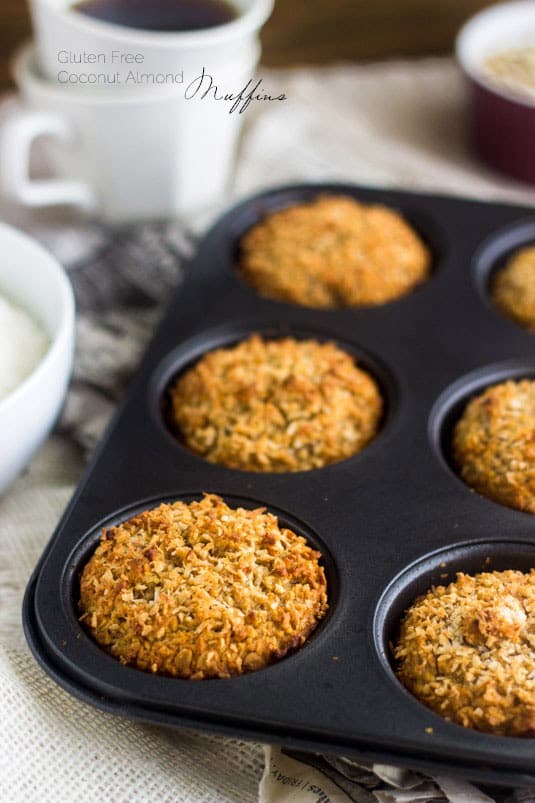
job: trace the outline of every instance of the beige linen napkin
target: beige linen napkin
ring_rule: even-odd
[[[114,232],[61,211],[33,215],[3,204],[0,217],[30,230],[51,248],[70,269],[79,302],[78,351],[74,380],[61,423],[29,469],[0,501],[0,799],[28,803],[166,801],[240,803],[256,800],[265,760],[259,745],[183,732],[173,732],[112,717],[76,701],[49,680],[30,655],[22,634],[20,611],[24,587],[81,474],[86,456],[96,443],[181,272],[181,259],[192,247],[187,229],[177,223]],[[466,147],[461,86],[450,60],[423,61],[268,72],[265,76],[265,91],[286,92],[290,100],[282,104],[258,104],[248,115],[233,195],[224,204],[246,193],[289,181],[336,179],[528,202],[535,201],[533,190],[498,177],[472,160]],[[294,772],[320,789],[314,800],[328,802],[334,782],[339,794],[368,794],[383,802],[404,803],[435,793],[435,787],[396,788],[408,775],[379,767],[364,770],[365,781],[353,781],[361,770],[342,763],[322,772],[307,765],[303,770],[277,752],[270,753],[260,793],[261,800],[285,803],[290,786],[272,779],[272,758],[289,778]],[[456,782],[437,778],[441,797],[460,803],[478,803],[484,799],[472,788],[459,797]],[[218,210],[189,222],[189,229],[199,233]],[[14,107],[12,100],[0,106],[0,119]],[[525,792],[523,803],[535,802],[535,794]]]

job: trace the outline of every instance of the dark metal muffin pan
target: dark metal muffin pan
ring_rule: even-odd
[[[535,785],[535,740],[489,736],[447,722],[424,707],[399,685],[390,664],[389,645],[404,609],[418,593],[462,570],[535,567],[535,518],[474,494],[454,473],[449,463],[448,444],[453,422],[472,393],[507,376],[535,376],[535,339],[493,309],[486,296],[490,272],[511,250],[535,239],[535,214],[526,208],[343,185],[308,185],[273,190],[243,202],[222,218],[205,236],[119,410],[36,569],[26,592],[23,617],[27,639],[38,661],[57,682],[80,699],[118,715],[174,726],[194,727],[304,750],[342,754],[508,785]],[[76,603],[80,568],[97,543],[99,530],[161,500],[198,498],[204,491],[220,493],[230,504],[264,505],[323,551],[332,610],[303,649],[261,671],[228,680],[187,681],[153,675],[123,666],[100,649],[79,624]],[[386,400],[385,420],[378,436],[362,453],[327,468],[289,474],[254,474],[209,464],[179,444],[165,424],[165,389],[171,378],[212,348],[238,341],[254,330],[269,335],[311,336],[336,341],[377,377]],[[410,295],[380,307],[362,309],[314,310],[264,299],[242,282],[235,270],[239,237],[268,212],[325,192],[341,192],[399,209],[427,241],[434,255],[431,279]]]

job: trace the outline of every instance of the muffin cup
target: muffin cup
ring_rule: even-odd
[[[60,582],[60,604],[53,614],[57,623],[63,620],[66,631],[70,632],[70,639],[61,651],[61,660],[67,657],[69,641],[75,650],[76,658],[72,663],[72,668],[77,673],[80,661],[80,653],[85,653],[84,661],[91,665],[93,674],[97,674],[99,667],[109,664],[110,655],[96,643],[80,620],[81,613],[77,604],[80,597],[80,580],[83,569],[95,551],[100,541],[102,531],[126,521],[144,511],[153,509],[163,503],[170,503],[180,501],[187,503],[202,499],[202,494],[188,494],[184,495],[146,500],[130,508],[115,512],[83,536],[69,556],[61,576],[55,579],[53,583]],[[335,564],[328,550],[315,533],[291,516],[275,509],[268,508],[267,512],[276,515],[280,525],[305,538],[308,544],[321,553],[320,561],[325,571],[329,608],[325,617],[319,623],[300,650],[319,637],[335,613],[338,596],[339,584]],[[242,507],[249,509],[265,507],[261,501],[225,496],[223,500],[233,508]],[[117,659],[111,658],[113,669],[117,669]],[[298,650],[292,650],[281,660],[285,660]],[[50,640],[49,645],[54,652],[54,641]],[[267,666],[257,671],[264,671],[271,666]],[[48,594],[48,590],[42,590],[43,594]],[[134,672],[142,671],[134,668]]]
[[[404,687],[396,674],[396,661],[394,655],[394,647],[398,641],[401,622],[405,613],[416,600],[436,586],[446,586],[455,581],[459,572],[471,575],[487,572],[513,570],[528,572],[535,567],[535,543],[528,541],[497,541],[485,541],[465,542],[430,553],[410,565],[391,581],[378,603],[374,620],[374,634],[376,647],[382,666],[399,692],[416,705],[424,708],[430,720],[429,728],[433,729],[446,721],[438,713],[428,710],[421,701]],[[452,723],[461,733],[467,731],[463,726]]]
[[[191,368],[205,355],[217,349],[236,346],[254,334],[260,334],[264,340],[276,340],[289,337],[299,340],[314,340],[320,343],[332,342],[341,350],[353,357],[357,366],[370,375],[377,384],[383,400],[383,410],[378,430],[374,437],[364,448],[374,447],[384,430],[388,428],[396,412],[398,390],[395,375],[381,360],[356,344],[332,337],[326,332],[319,329],[307,330],[289,320],[283,324],[279,323],[265,324],[261,328],[253,321],[246,321],[238,326],[228,325],[205,332],[200,336],[185,342],[166,356],[154,373],[151,384],[151,400],[152,414],[172,438],[175,445],[204,461],[204,457],[193,452],[181,442],[180,435],[173,425],[169,412],[169,390],[171,385],[184,373]],[[307,470],[275,473],[307,474],[309,470],[320,471],[321,467]],[[338,462],[357,459],[362,450]],[[247,473],[246,469],[230,469]],[[259,472],[268,474],[273,472]]]
[[[462,479],[452,457],[452,443],[455,426],[461,417],[469,402],[489,387],[510,380],[535,379],[535,358],[526,357],[513,359],[481,368],[459,379],[443,392],[432,409],[429,421],[429,436],[432,447],[438,459],[466,489],[471,495],[475,494],[482,504],[503,506],[498,502],[474,492]],[[507,508],[525,517],[533,518],[531,514],[511,508]]]

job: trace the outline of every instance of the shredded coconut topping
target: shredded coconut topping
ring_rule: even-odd
[[[518,94],[535,98],[535,46],[529,46],[510,49],[494,54],[486,59],[484,63],[484,72],[489,79],[509,89]]]
[[[470,402],[455,428],[453,440],[453,457],[464,481],[478,492],[502,504],[535,514],[535,380],[520,380],[501,383],[490,387]]]
[[[321,196],[312,202],[296,205],[271,214],[247,233],[241,241],[240,273],[260,294],[279,300],[317,308],[353,307],[380,305],[406,294],[428,278],[431,259],[427,247],[408,223],[395,211],[382,206],[363,204],[347,196]]]
[[[185,678],[228,677],[260,669],[303,645],[327,611],[327,588],[320,553],[311,548],[302,537],[279,525],[277,518],[261,509],[230,508],[219,496],[207,495],[200,502],[163,504],[103,532],[100,545],[82,572],[80,596],[81,618],[99,644],[122,662],[147,671]]]
[[[180,377],[170,391],[172,426],[187,446],[211,462],[245,470],[281,472],[313,469],[339,461],[360,451],[376,434],[380,424],[383,407],[380,391],[371,376],[357,367],[352,357],[331,343],[322,344],[313,340],[300,341],[290,338],[268,341],[257,335],[233,347],[219,349],[204,356],[195,366]]]
[[[509,570],[474,575],[458,574],[456,582],[434,588],[414,603],[403,618],[399,640],[394,650],[399,678],[413,694],[437,713],[461,725],[494,734],[510,736],[535,736],[535,568],[528,573]]]

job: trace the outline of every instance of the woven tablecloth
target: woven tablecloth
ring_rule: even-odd
[[[193,801],[246,803],[257,800],[264,766],[263,746],[184,732],[172,732],[115,718],[77,702],[48,679],[30,656],[22,634],[20,614],[23,589],[70,495],[165,306],[171,288],[181,279],[183,257],[191,251],[195,237],[224,206],[248,193],[281,183],[308,180],[349,180],[371,185],[394,186],[535,204],[534,191],[494,174],[473,160],[467,145],[464,100],[460,78],[451,60],[434,60],[263,72],[265,90],[288,95],[288,102],[259,104],[249,110],[232,192],[220,206],[193,220],[140,226],[117,232],[62,210],[33,214],[2,204],[0,217],[31,232],[51,248],[70,271],[78,299],[78,349],[73,385],[60,423],[29,468],[0,501],[0,799],[12,801]],[[369,790],[383,788],[383,800],[428,800],[441,794],[436,788],[388,794],[386,783],[367,773]],[[302,800],[281,783],[268,770],[260,791],[264,801]],[[272,768],[283,764],[290,774],[300,768],[275,751],[269,757]],[[0,104],[0,123],[18,101],[10,97]],[[353,799],[373,800],[370,792],[353,792]],[[476,800],[460,790],[455,801]],[[350,799],[326,794],[325,800]],[[525,793],[524,800],[535,800],[535,793]]]

